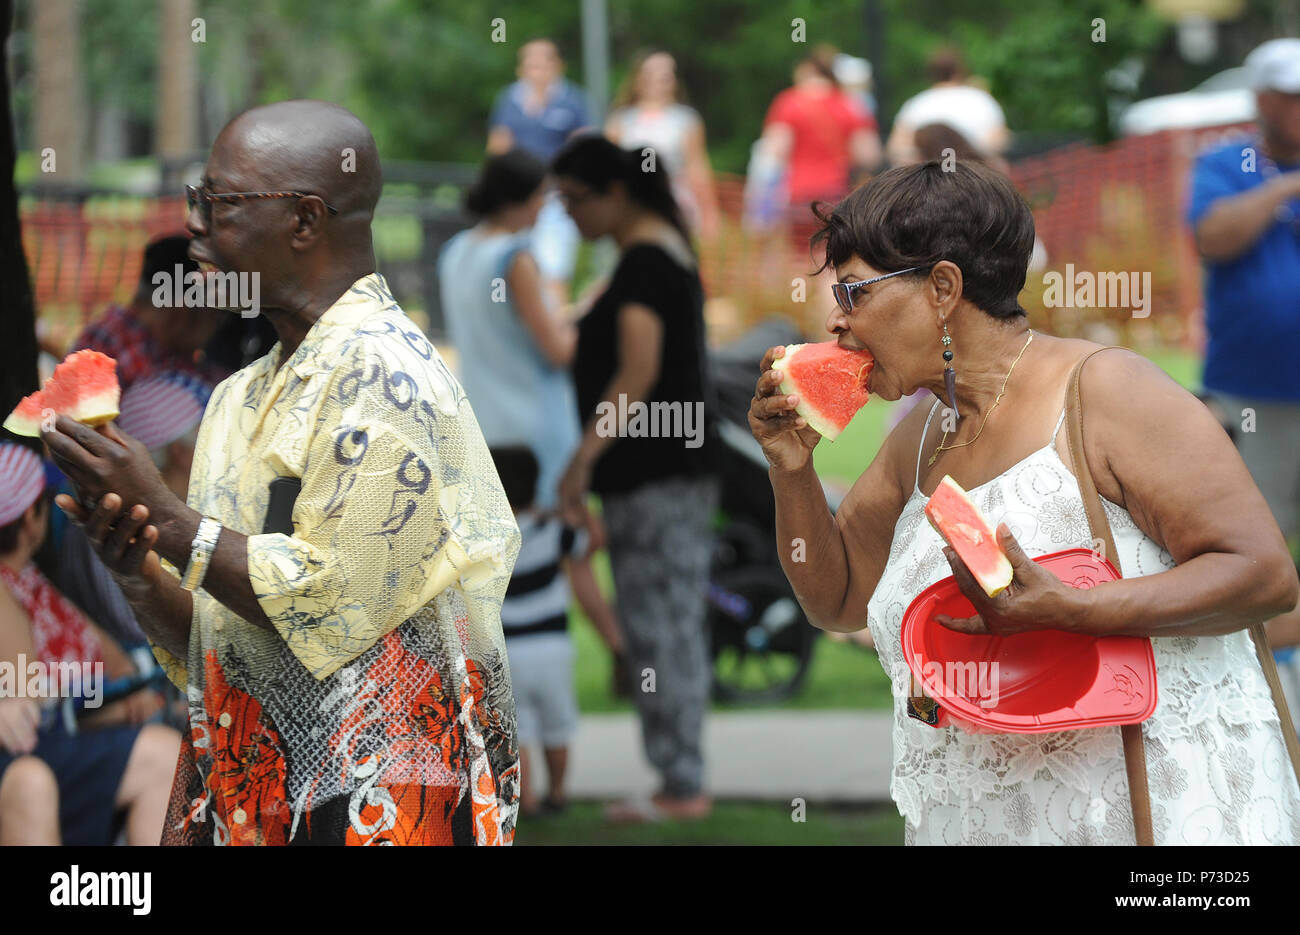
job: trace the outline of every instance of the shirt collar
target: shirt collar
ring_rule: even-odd
[[[355,333],[358,325],[377,311],[397,304],[383,276],[377,273],[371,273],[355,281],[312,326],[285,366],[301,378],[332,369],[338,352],[347,338]],[[265,359],[273,370],[279,357],[281,345],[279,341]]]

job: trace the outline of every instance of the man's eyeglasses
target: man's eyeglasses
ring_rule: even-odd
[[[838,282],[830,284],[832,291],[839,306],[847,313],[851,313],[854,307],[855,295],[857,291],[871,285],[893,277],[925,269],[925,266],[919,266],[886,274],[872,279],[848,283]]]
[[[262,192],[232,192],[214,193],[205,188],[185,185],[187,208],[191,210],[198,204],[205,222],[210,222],[212,214],[212,203],[217,202],[235,203],[253,199],[300,198],[313,196],[309,193],[296,191]],[[329,215],[338,215],[338,210],[328,203],[324,203]]]

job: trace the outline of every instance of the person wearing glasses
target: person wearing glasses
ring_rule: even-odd
[[[367,126],[346,109],[323,102],[290,101],[252,109],[227,124],[214,143],[202,187],[190,190],[190,255],[205,268],[260,277],[263,313],[277,330],[278,345],[215,389],[198,431],[186,503],[169,491],[144,446],[111,423],[97,431],[62,417],[42,437],[77,492],[57,499],[119,580],[167,676],[188,695],[192,739],[182,746],[164,836],[166,844],[503,844],[512,842],[518,802],[519,748],[499,610],[519,545],[519,531],[466,397],[433,346],[400,308],[376,267],[370,226],[382,186],[378,153]]]
[[[719,494],[711,426],[712,396],[706,371],[702,287],[695,257],[664,166],[645,171],[640,150],[624,150],[602,136],[590,135],[573,140],[557,156],[551,167],[561,199],[585,239],[613,238],[620,256],[612,277],[580,321],[573,372],[583,436],[558,486],[561,509],[570,525],[586,524],[599,541],[603,532],[584,504],[590,491],[600,495],[619,620],[623,627],[646,754],[663,782],[655,796],[614,805],[606,814],[615,821],[703,818],[712,808],[705,790],[701,732],[712,680],[705,620],[705,593],[712,552],[712,525]]]
[[[1133,844],[1134,827],[1119,728],[1039,734],[977,734],[920,720],[926,712],[908,704],[910,674],[899,637],[905,610],[927,586],[952,575],[978,613],[967,619],[937,618],[959,632],[1001,635],[1044,629],[1151,637],[1157,671],[1158,705],[1142,726],[1155,843],[1300,843],[1300,790],[1288,759],[1281,722],[1246,628],[1295,605],[1300,584],[1277,524],[1233,446],[1207,408],[1154,365],[1126,349],[1105,349],[1083,367],[1080,385],[1084,453],[1109,522],[1123,579],[1080,591],[1065,584],[1030,558],[1074,547],[1094,547],[1065,430],[1065,389],[1074,366],[1099,346],[1033,331],[1019,302],[1035,233],[1030,210],[1003,175],[963,161],[951,173],[932,161],[884,172],[822,215],[818,238],[837,277],[825,326],[840,344],[875,356],[867,387],[874,398],[894,401],[922,389],[933,398],[894,428],[833,516],[812,465],[820,436],[796,413],[797,396],[779,394],[778,346],[765,353],[748,419],[769,463],[782,565],[810,621],[822,629],[849,633],[869,626],[883,666],[895,682],[892,795],[904,819],[908,844]],[[946,474],[962,486],[993,525],[1015,573],[1009,588],[990,599],[926,519],[923,508]],[[789,542],[806,542],[804,561],[793,561]]]

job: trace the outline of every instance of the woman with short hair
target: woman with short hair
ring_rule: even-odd
[[[953,574],[979,614],[940,622],[962,632],[1004,635],[1031,630],[1150,637],[1158,676],[1158,704],[1142,726],[1155,844],[1300,842],[1300,789],[1287,756],[1280,720],[1246,629],[1296,605],[1297,575],[1276,523],[1232,444],[1206,408],[1153,364],[1123,348],[1098,353],[1080,372],[1084,453],[1113,535],[1123,579],[1076,591],[1029,558],[1093,542],[1064,430],[1066,384],[1076,364],[1100,347],[1033,331],[1018,301],[1035,233],[1031,213],[1004,176],[962,161],[946,173],[939,161],[889,170],[824,214],[819,234],[839,281],[827,328],[843,346],[870,351],[876,362],[868,383],[871,394],[890,401],[926,388],[936,397],[897,425],[833,517],[811,463],[818,436],[795,411],[797,397],[778,394],[780,347],[767,351],[750,413],[751,427],[769,459],[779,542],[807,542],[806,561],[792,562],[782,547],[782,564],[811,622],[825,630],[854,631],[869,625],[886,670],[898,681],[908,678],[899,635],[905,610],[925,587]],[[1132,844],[1134,829],[1120,730],[1113,727],[1038,734],[974,734],[909,719],[903,690],[895,692],[893,794],[904,819],[908,844]],[[989,599],[926,519],[922,509],[944,475],[951,475],[993,524],[1016,573],[1011,587]]]

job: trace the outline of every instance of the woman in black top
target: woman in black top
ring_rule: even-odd
[[[611,236],[619,247],[620,261],[607,287],[580,322],[574,373],[583,439],[560,484],[560,504],[570,522],[591,522],[584,502],[589,491],[600,494],[619,614],[624,626],[647,756],[662,776],[663,787],[652,800],[626,803],[611,810],[611,818],[702,817],[711,805],[704,793],[700,736],[711,680],[705,625],[705,592],[712,548],[711,529],[718,493],[713,467],[714,448],[708,422],[710,391],[704,364],[703,294],[696,261],[664,170],[650,151],[624,151],[601,136],[576,138],[558,154],[552,167],[561,197],[585,240]]]

